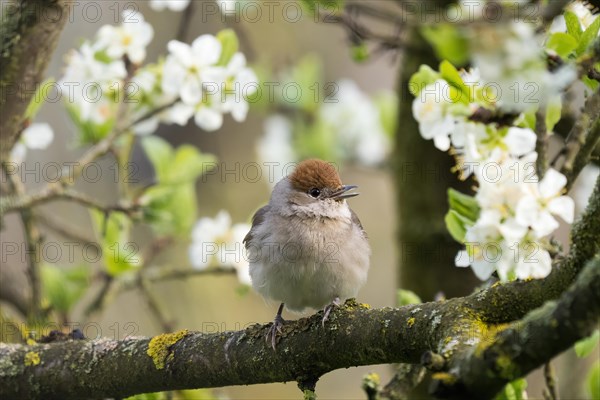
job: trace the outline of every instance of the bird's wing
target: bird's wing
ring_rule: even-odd
[[[353,223],[358,225],[364,237],[367,238],[367,235],[356,213],[351,209],[350,208],[351,215],[351,219]]]
[[[252,240],[253,235],[253,231],[261,224],[264,222],[265,216],[267,212],[269,209],[269,205],[266,205],[258,210],[254,215],[252,219],[252,225],[250,230],[243,240],[243,243],[247,245],[248,242]]]

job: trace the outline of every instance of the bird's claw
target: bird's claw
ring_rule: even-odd
[[[341,301],[340,301],[339,297],[336,297],[330,304],[325,307],[323,311],[324,313],[322,320],[322,326],[324,329],[325,323],[328,319],[331,312],[334,308],[341,305]]]
[[[273,350],[276,350],[277,333],[281,334],[283,325],[285,321],[280,315],[276,315],[272,325],[269,329],[266,335],[265,339],[267,343],[271,343]]]

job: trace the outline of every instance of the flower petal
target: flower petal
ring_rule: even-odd
[[[479,279],[483,281],[487,280],[491,276],[495,269],[495,265],[489,262],[485,260],[475,260],[471,265],[473,270],[475,274]]]
[[[555,198],[548,203],[547,208],[552,214],[560,216],[565,222],[569,223],[573,223],[574,217],[574,208],[575,204],[572,198],[567,196],[559,196],[561,197]]]
[[[166,120],[173,123],[183,126],[185,126],[194,113],[194,107],[180,102],[178,102],[169,109]]]
[[[50,125],[46,123],[33,123],[23,131],[21,136],[22,140],[26,147],[33,149],[44,149],[48,147],[53,140],[54,136],[54,133]]]
[[[531,129],[527,129],[515,127],[509,128],[506,136],[504,140],[509,149],[509,153],[516,156],[521,156],[531,152],[535,150],[535,147],[537,138],[535,133]]]
[[[536,279],[540,279],[544,278],[549,275],[552,269],[551,258],[549,252],[545,250],[539,250],[536,254],[532,255],[533,261],[530,267],[530,277]]]
[[[175,57],[177,61],[186,67],[190,66],[192,62],[192,50],[190,46],[185,43],[181,42],[177,40],[172,40],[168,42],[167,46],[169,53]]]
[[[528,230],[527,226],[524,226],[516,221],[516,219],[512,218],[506,221],[500,225],[499,229],[502,235],[508,243],[520,242],[526,234]]]
[[[223,115],[218,111],[214,109],[207,107],[203,106],[195,113],[195,121],[196,125],[203,129],[207,131],[214,131],[222,127],[223,121]]]
[[[540,237],[544,237],[544,236],[548,235],[554,231],[559,227],[559,224],[553,216],[547,211],[542,211],[538,216],[538,217],[531,225],[536,234]]]
[[[455,258],[455,265],[458,267],[467,267],[471,265],[471,262],[470,257],[467,251],[466,250],[462,250],[457,253],[457,254]]]
[[[192,46],[192,50],[194,54],[194,62],[201,66],[209,66],[217,63],[220,57],[222,49],[220,41],[213,35],[206,34],[200,36],[193,41]]]
[[[566,186],[567,180],[565,176],[552,168],[549,168],[546,172],[543,178],[539,184],[539,188],[540,194],[542,198],[547,199],[559,195],[563,188]]]

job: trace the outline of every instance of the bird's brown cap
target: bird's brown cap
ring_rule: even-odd
[[[305,192],[313,188],[323,188],[338,189],[342,187],[342,183],[336,168],[331,164],[318,159],[310,159],[301,162],[289,177],[290,182],[295,189]]]

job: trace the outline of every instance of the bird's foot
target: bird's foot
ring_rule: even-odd
[[[341,302],[339,297],[336,297],[331,303],[324,308],[324,314],[322,320],[322,327],[324,327],[325,323],[328,319],[331,312],[334,308],[340,306]]]
[[[276,349],[277,333],[282,333],[282,328],[285,322],[285,321],[281,315],[283,308],[284,304],[282,303],[279,308],[278,312],[275,317],[272,325],[269,329],[266,335],[265,339],[268,344],[270,342],[274,351]]]

